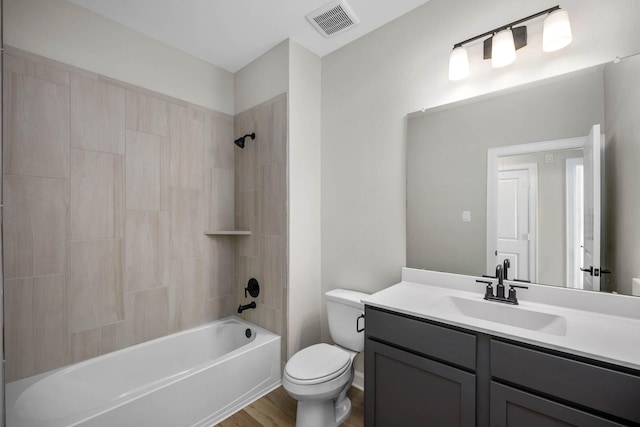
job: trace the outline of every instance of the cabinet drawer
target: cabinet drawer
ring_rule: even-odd
[[[538,396],[496,383],[492,381],[491,386],[491,426],[496,427],[526,426],[547,427],[569,426],[592,427],[623,427],[623,425],[605,419],[549,400]]]
[[[475,370],[476,356],[476,336],[423,321],[378,310],[367,306],[366,311],[366,336],[372,338],[390,343],[394,345],[463,367]]]
[[[640,376],[633,375],[546,353],[542,351],[526,348],[492,339],[491,346],[491,376],[588,408],[638,423],[640,423],[640,407],[638,398],[640,391]]]

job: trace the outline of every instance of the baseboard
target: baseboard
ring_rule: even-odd
[[[364,391],[364,373],[356,370],[354,373],[354,379],[352,385],[360,390]]]

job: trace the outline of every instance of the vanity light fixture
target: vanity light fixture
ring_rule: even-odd
[[[561,49],[571,43],[572,37],[570,24],[567,12],[558,6],[550,8],[502,26],[492,30],[455,44],[449,58],[449,80],[454,81],[466,78],[469,74],[469,67],[468,54],[464,45],[489,36],[483,43],[484,47],[483,59],[491,59],[492,68],[501,68],[515,62],[517,50],[527,45],[527,27],[517,25],[541,16],[547,15],[543,25],[543,52],[551,52]]]

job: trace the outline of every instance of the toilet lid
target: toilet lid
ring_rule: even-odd
[[[318,383],[328,381],[340,375],[348,369],[350,364],[351,359],[349,353],[334,346],[323,343],[305,348],[292,356],[285,366],[285,372],[290,379],[301,381],[306,383],[311,382]]]

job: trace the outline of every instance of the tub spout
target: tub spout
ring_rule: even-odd
[[[241,313],[245,310],[250,309],[254,309],[256,308],[256,304],[255,301],[254,301],[249,304],[243,305],[239,305],[237,312],[240,313]]]

